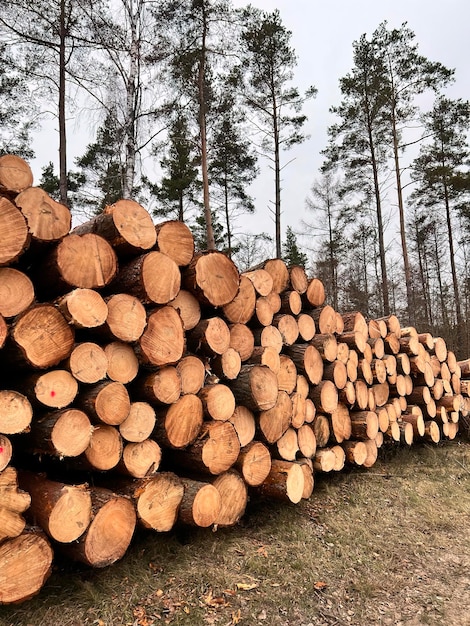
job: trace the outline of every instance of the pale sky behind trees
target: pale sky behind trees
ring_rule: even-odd
[[[298,59],[293,85],[304,91],[312,84],[318,89],[317,97],[306,102],[304,109],[309,118],[304,128],[311,138],[282,154],[283,163],[291,161],[282,172],[282,231],[289,225],[297,232],[301,232],[301,220],[311,221],[312,217],[305,208],[305,200],[322,164],[321,150],[325,148],[327,140],[327,128],[335,120],[328,112],[330,107],[339,104],[341,97],[338,80],[353,68],[353,44],[364,32],[369,38],[382,21],[387,20],[389,28],[399,28],[404,21],[415,34],[420,53],[432,61],[438,61],[455,71],[455,83],[444,92],[451,98],[470,99],[470,3],[466,0],[304,0],[252,0],[251,4],[265,11],[279,10],[284,24],[292,33],[291,43],[296,52]],[[250,189],[255,199],[256,215],[243,218],[244,230],[255,233],[263,231],[274,235],[273,217],[270,211],[270,200],[274,199],[274,186],[272,172],[268,169],[266,160],[260,157],[261,174]],[[36,185],[41,175],[41,168],[49,162],[57,160],[57,137],[54,121],[44,123],[44,129],[36,138],[34,145],[36,158],[32,163]],[[88,133],[89,122],[81,121],[75,124],[70,120],[68,132],[69,150],[68,158],[69,166],[72,170],[74,158],[83,154],[87,144],[94,139],[94,133]],[[239,8],[249,3],[244,0],[233,0],[233,5]],[[428,103],[423,103],[423,108],[431,108],[432,98]]]

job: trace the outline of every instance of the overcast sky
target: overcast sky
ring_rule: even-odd
[[[299,57],[293,84],[303,91],[312,84],[318,89],[318,94],[303,110],[309,117],[306,129],[311,138],[283,155],[284,162],[294,159],[284,170],[282,183],[283,231],[288,224],[296,231],[300,231],[302,219],[310,219],[305,209],[305,201],[322,161],[320,152],[326,145],[326,129],[333,121],[327,110],[340,102],[338,80],[352,69],[352,43],[365,33],[369,37],[382,21],[387,20],[389,28],[400,27],[404,21],[415,34],[420,52],[430,60],[438,61],[455,70],[455,84],[446,92],[450,97],[470,99],[470,0],[317,0],[254,0],[250,3],[268,12],[278,8],[284,24],[292,33],[292,46]],[[257,209],[256,216],[244,219],[243,228],[252,232],[266,231],[273,236],[274,228],[269,207],[274,195],[273,190],[272,172],[266,168],[252,188]],[[43,132],[35,147],[38,158],[32,163],[36,181],[39,181],[41,167],[57,157],[57,149],[51,141],[45,141]],[[93,138],[86,138],[82,126],[75,130],[75,138],[68,143],[77,150],[68,157],[72,168],[74,157],[83,153],[84,147]],[[247,5],[247,0],[232,0],[236,7]],[[68,131],[74,133],[73,122]]]
[[[250,3],[268,12],[278,8],[284,24],[292,33],[292,45],[299,57],[294,84],[303,90],[313,83],[318,90],[318,95],[304,108],[308,116],[307,131],[310,137],[304,144],[295,147],[283,155],[283,159],[296,158],[283,172],[282,215],[283,229],[289,224],[296,231],[301,230],[301,219],[311,220],[311,215],[305,211],[305,201],[322,161],[320,151],[326,146],[326,129],[333,121],[327,110],[340,102],[338,80],[352,69],[352,43],[365,33],[369,38],[382,21],[387,20],[389,28],[399,28],[404,21],[415,34],[420,53],[432,61],[438,61],[455,70],[455,84],[445,92],[452,98],[470,99],[470,2],[465,0],[321,0],[254,0]],[[251,231],[266,230],[272,235],[272,218],[267,207],[273,196],[271,179],[268,173],[252,186],[256,198],[257,214],[250,223]],[[235,6],[244,6],[246,2],[234,0]]]

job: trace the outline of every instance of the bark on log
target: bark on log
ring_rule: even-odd
[[[198,395],[202,402],[205,417],[217,421],[227,421],[233,414],[235,410],[235,398],[232,391],[228,386],[221,383],[206,384],[199,392]]]
[[[33,407],[40,409],[48,408],[53,409],[61,409],[72,403],[76,396],[78,391],[78,383],[76,378],[66,370],[60,369],[52,369],[42,373],[35,373],[19,379],[16,385],[17,390],[27,396]]]
[[[321,448],[326,446],[330,439],[331,434],[330,421],[326,415],[319,413],[317,413],[312,424],[317,444],[317,447]]]
[[[311,384],[315,385],[319,384],[323,377],[324,367],[323,360],[320,352],[312,343],[298,344],[286,347],[285,352],[293,361],[298,371],[306,375]]]
[[[76,457],[84,453],[90,444],[93,428],[86,413],[76,408],[68,408],[48,413],[39,419],[32,422],[29,438],[35,451],[50,454],[59,458],[68,457]]]
[[[198,323],[196,327],[186,334],[188,347],[192,352],[210,357],[222,354],[230,347],[230,330],[227,324],[222,318],[216,316],[207,319],[203,319]]]
[[[266,296],[272,291],[273,285],[273,279],[271,275],[267,270],[261,268],[259,269],[245,272],[242,274],[242,278],[244,277],[250,280],[257,294],[261,296]]]
[[[290,426],[276,442],[275,447],[277,453],[276,457],[288,461],[294,461],[299,450],[297,431]]]
[[[160,443],[166,446],[176,449],[184,448],[195,441],[201,429],[203,420],[203,409],[201,400],[195,394],[187,394],[182,396],[174,403],[169,406],[164,412],[157,414],[157,419],[154,432],[154,438]]]
[[[345,452],[347,462],[352,463],[358,465],[363,465],[367,457],[367,448],[364,442],[360,441],[344,441],[342,445]]]
[[[153,405],[163,406],[173,404],[180,398],[182,391],[182,380],[179,372],[176,366],[169,365],[159,368],[157,371],[140,375],[130,387],[131,394],[133,398],[147,402]]]
[[[211,371],[220,379],[232,380],[236,379],[240,371],[242,363],[240,354],[234,347],[229,347],[223,354],[213,357],[211,361]]]
[[[266,366],[260,365],[243,365],[237,379],[230,382],[230,387],[234,394],[237,404],[245,406],[251,410],[256,411],[265,411],[271,409],[276,404],[278,397],[278,384],[276,374]]]
[[[162,455],[162,451],[157,442],[148,438],[140,442],[129,442],[124,445],[121,458],[116,468],[116,471],[130,476],[134,478],[143,478],[155,474],[158,470],[160,466]]]
[[[331,434],[334,440],[339,444],[346,440],[350,439],[352,432],[350,413],[346,405],[339,402],[337,406],[331,413]]]
[[[322,380],[319,384],[312,387],[310,391],[309,396],[313,401],[318,411],[325,413],[331,413],[337,409],[338,405],[338,391],[333,382],[326,380]]]
[[[179,521],[188,525],[206,528],[215,524],[221,510],[221,496],[217,488],[210,484],[194,480],[187,478],[183,478],[184,494],[179,508],[178,517]]]
[[[13,448],[10,439],[6,436],[0,433],[0,472],[2,472],[9,464],[11,460],[13,452]]]
[[[263,497],[277,500],[288,501],[297,504],[301,500],[304,489],[304,474],[301,465],[296,462],[292,462],[273,459],[270,472],[266,479],[259,487],[255,488],[256,493]]]
[[[175,524],[178,516],[178,512],[184,493],[183,481],[175,474],[171,472],[159,472],[158,474],[149,478],[133,481],[129,485],[126,490],[135,503],[139,523],[144,527],[160,532],[169,532]]]
[[[129,414],[131,404],[129,394],[125,386],[121,383],[110,381],[104,381],[83,389],[77,397],[76,405],[86,413],[90,418],[98,423],[102,423],[115,426],[120,424],[126,419]]]

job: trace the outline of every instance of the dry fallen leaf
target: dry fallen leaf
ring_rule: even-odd
[[[236,583],[236,585],[237,589],[242,590],[251,590],[258,587],[258,584],[254,583]]]
[[[315,590],[322,590],[326,588],[328,586],[327,583],[320,581],[318,581],[313,584]]]

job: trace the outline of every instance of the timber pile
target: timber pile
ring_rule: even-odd
[[[288,268],[279,258],[241,274],[232,261],[220,252],[195,253],[192,234],[182,222],[169,221],[155,226],[146,210],[134,201],[121,200],[72,231],[70,212],[33,185],[30,167],[16,156],[0,156],[0,371],[0,604],[21,601],[37,593],[50,573],[55,549],[94,567],[106,567],[124,555],[138,526],[166,533],[178,522],[202,527],[234,525],[244,513],[249,495],[297,502],[312,495],[315,472],[339,471],[347,464],[372,467],[383,444],[425,440],[435,442],[456,437],[460,419],[469,415],[470,361],[458,362],[443,340],[401,325],[396,316],[368,321],[359,311],[341,314],[325,303],[325,286],[299,267]]]

